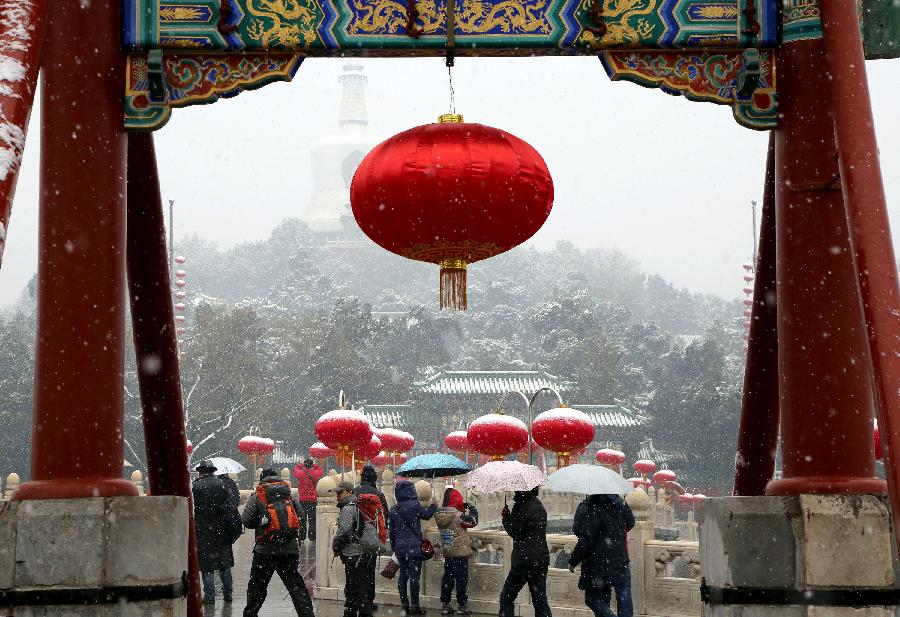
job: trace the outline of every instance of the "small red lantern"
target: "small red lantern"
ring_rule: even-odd
[[[505,252],[527,240],[539,230],[548,217],[553,202],[553,184],[545,162],[529,144],[506,132],[484,125],[464,122],[461,115],[445,114],[435,123],[413,128],[392,137],[375,147],[364,159],[355,173],[351,186],[352,211],[362,231],[377,244],[389,251],[411,259],[440,264],[440,308],[467,309],[466,273],[467,265]]]
[[[184,278],[186,275],[187,274],[185,270],[180,269],[176,271],[176,277],[180,278]]]
[[[694,496],[690,493],[685,493],[678,495],[677,500],[682,503],[688,504],[692,504],[694,501]]]
[[[241,438],[238,442],[237,446],[239,451],[248,455],[260,455],[264,456],[269,454],[274,450],[275,444],[273,440],[252,435]]]
[[[370,460],[372,464],[381,467],[385,466],[390,463],[391,457],[387,455],[387,453],[382,450],[379,454],[371,458]]]
[[[410,433],[391,428],[379,429],[379,437],[382,442],[382,446],[385,452],[391,454],[405,452],[411,449],[415,446],[415,439]]]
[[[379,455],[382,449],[382,443],[380,438],[376,434],[372,434],[368,443],[355,449],[357,461],[369,460]]]
[[[557,467],[561,468],[568,465],[572,453],[577,453],[593,441],[595,433],[594,425],[586,414],[576,409],[561,406],[541,413],[535,419],[532,426],[532,433],[537,444],[548,450],[557,452]]]
[[[194,447],[191,441],[190,439],[186,440],[186,451],[188,455],[192,454]]]
[[[607,448],[598,450],[595,456],[597,462],[605,465],[618,466],[625,462],[626,459],[625,454],[620,451]]]
[[[677,479],[677,475],[669,469],[664,469],[657,472],[653,475],[653,481],[658,484],[663,484],[667,482],[673,482]]]
[[[186,281],[182,279],[180,279],[175,282],[175,285],[180,288],[184,288],[186,285]]]
[[[311,457],[322,460],[336,455],[336,450],[329,448],[320,442],[315,442],[309,449],[309,453]]]
[[[467,435],[467,431],[458,430],[460,431],[453,431],[446,436],[444,440],[445,446],[451,451],[459,453],[464,453],[470,450]]]
[[[643,486],[649,486],[650,482],[640,477],[631,477],[626,480],[631,483],[636,489]]]
[[[528,430],[524,423],[516,418],[498,413],[492,413],[480,417],[473,421],[468,428],[467,439],[472,449],[482,454],[491,456],[493,460],[503,460],[506,455],[517,452],[528,444]]]
[[[184,256],[180,256],[180,255],[175,257],[175,262],[179,264],[183,264],[186,262],[186,258]]]
[[[675,481],[668,481],[663,484],[664,488],[673,492],[678,495],[682,495],[686,492],[683,486],[679,482]]]
[[[316,435],[323,444],[330,448],[341,450],[353,450],[367,444],[373,435],[372,428],[367,418],[361,412],[354,410],[338,409],[324,414],[316,421],[314,429]]]
[[[645,459],[640,459],[633,464],[633,469],[638,473],[642,474],[642,476],[652,473],[656,470],[656,464],[652,461]]]
[[[177,291],[175,294],[176,298],[180,300],[184,299],[186,296],[186,292],[182,291]]]

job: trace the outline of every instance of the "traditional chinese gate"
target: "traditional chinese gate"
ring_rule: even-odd
[[[119,478],[122,457],[124,296],[127,270],[144,414],[151,493],[189,495],[181,397],[160,197],[151,132],[164,125],[174,108],[211,102],[278,80],[291,79],[304,59],[319,56],[418,56],[597,55],[609,77],[730,107],[736,121],[747,128],[772,131],[735,484],[736,495],[885,492],[885,483],[875,478],[871,418],[876,412],[885,445],[888,486],[895,513],[900,507],[900,467],[892,458],[900,433],[900,301],[866,78],[859,15],[871,57],[896,57],[900,15],[890,0],[771,0],[160,0],[90,1],[0,0],[0,50],[13,73],[0,71],[0,141],[0,257],[38,69],[43,69],[40,223],[34,429],[31,480],[16,492],[16,500],[133,495],[134,485]],[[775,439],[781,426],[785,478],[773,482]],[[198,594],[192,595],[191,612],[199,616]],[[843,457],[831,456],[840,437]]]

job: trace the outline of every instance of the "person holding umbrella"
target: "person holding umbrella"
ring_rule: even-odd
[[[231,505],[229,489],[222,479],[213,474],[218,470],[210,460],[204,460],[196,467],[199,477],[192,483],[192,493],[194,509],[194,520],[199,567],[202,576],[204,604],[215,604],[215,573],[218,572],[222,583],[223,598],[225,602],[232,602],[233,585],[231,569],[234,565],[232,549],[232,541],[226,525],[225,517]]]
[[[527,584],[531,594],[535,617],[553,617],[547,598],[546,582],[549,565],[549,553],[546,540],[547,513],[538,496],[538,490],[536,486],[530,490],[517,490],[514,494],[514,505],[511,512],[506,504],[501,512],[503,527],[513,540],[513,547],[511,559],[511,569],[501,591],[499,613],[500,617],[514,617],[515,612],[514,602],[523,586]]]
[[[574,518],[573,531],[578,538],[578,542],[569,560],[569,568],[573,572],[580,563],[579,589],[585,591],[585,603],[597,617],[633,617],[631,579],[626,541],[628,531],[634,527],[635,521],[632,511],[619,495],[595,494],[587,497],[578,507]],[[617,613],[610,609],[611,590],[615,588]]]
[[[400,566],[398,581],[398,589],[402,608],[401,616],[425,615],[425,611],[420,606],[419,592],[420,588],[421,565],[423,560],[422,545],[423,536],[420,521],[432,519],[438,507],[434,502],[426,508],[419,504],[415,487],[409,480],[399,480],[395,486],[396,505],[389,512],[389,530],[390,542]]]

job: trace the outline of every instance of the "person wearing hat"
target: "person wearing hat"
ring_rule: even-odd
[[[298,617],[314,617],[312,602],[304,581],[299,572],[299,546],[298,539],[301,529],[299,503],[291,496],[289,483],[281,480],[279,473],[267,467],[260,472],[260,483],[246,504],[242,514],[242,520],[245,527],[256,530],[256,543],[253,550],[253,558],[247,592],[247,603],[243,613],[243,617],[256,617],[266,598],[268,584],[276,571],[287,589]]]
[[[345,569],[345,592],[344,617],[372,617],[372,603],[369,593],[368,576],[370,571],[374,572],[375,558],[365,553],[360,542],[364,522],[359,513],[356,503],[356,497],[353,484],[348,481],[341,481],[332,491],[336,495],[337,505],[340,510],[336,531],[332,541],[332,548],[335,554],[339,555]]]
[[[224,515],[229,505],[229,491],[224,482],[215,475],[216,468],[210,460],[204,460],[196,467],[199,477],[193,482],[192,489],[194,512],[194,520],[199,567],[202,576],[204,600],[205,604],[215,604],[215,573],[218,572],[222,583],[222,594],[225,602],[231,602],[233,590],[231,569],[234,564],[231,541],[227,531]]]

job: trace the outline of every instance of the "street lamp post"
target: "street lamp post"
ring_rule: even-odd
[[[504,402],[509,395],[516,394],[520,396],[527,406],[528,416],[528,460],[529,464],[533,464],[532,428],[533,418],[533,408],[538,395],[545,391],[550,392],[556,396],[560,406],[563,405],[563,398],[556,389],[546,386],[538,389],[530,398],[525,394],[518,390],[512,390],[505,393],[501,398],[497,407],[499,411],[502,411]]]

